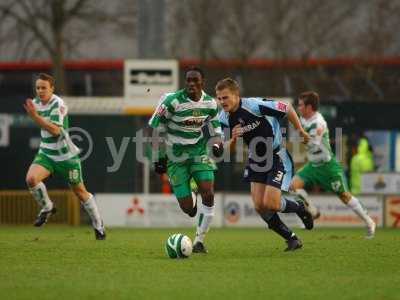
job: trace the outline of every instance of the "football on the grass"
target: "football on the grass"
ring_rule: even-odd
[[[187,236],[183,234],[179,233],[177,233],[172,235],[167,239],[165,247],[166,251],[167,254],[169,258],[186,258],[190,256],[192,252],[192,243],[191,239]]]

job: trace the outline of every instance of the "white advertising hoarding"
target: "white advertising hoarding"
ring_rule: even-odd
[[[191,218],[182,212],[176,199],[173,195],[157,194],[97,194],[96,199],[104,221],[106,226],[149,227],[194,227],[198,218]],[[213,226],[221,227],[222,221],[222,209],[221,196],[217,194],[215,197],[215,216],[213,222]],[[198,202],[198,209],[201,210],[201,201],[199,197]]]
[[[8,147],[10,143],[10,126],[13,122],[13,118],[12,115],[6,114],[0,114],[0,147]]]
[[[368,194],[400,194],[400,173],[366,173],[362,175],[361,186],[361,192]]]
[[[196,225],[197,217],[191,218],[181,211],[177,201],[173,195],[155,194],[97,194],[96,198],[106,226],[135,227],[192,227]],[[249,194],[215,194],[215,214],[212,225],[214,227],[266,227],[265,223],[256,212]],[[315,227],[363,227],[364,223],[346,206],[336,197],[332,196],[310,196],[310,200],[321,210],[321,216],[315,223]],[[362,204],[368,211],[370,215],[379,226],[383,226],[383,199],[376,196],[368,196],[366,197],[360,197]],[[279,213],[282,219],[289,227],[304,227],[299,218],[294,214],[287,214]],[[202,204],[199,197],[198,202],[199,210]]]
[[[249,194],[225,194],[223,204],[224,202],[224,211],[223,222],[224,226],[231,227],[266,227],[266,224],[261,218],[255,210],[251,198]],[[298,227],[302,226],[302,223],[295,214],[280,214],[281,217],[288,226],[296,226]]]
[[[334,196],[312,196],[311,199],[317,208],[319,208],[321,212],[320,218],[316,220],[315,225],[317,227],[365,227],[364,222],[350,209],[340,201],[338,197]],[[363,206],[371,217],[379,227],[383,226],[383,199],[376,196],[359,196],[358,198]]]
[[[310,200],[321,210],[321,217],[315,223],[315,227],[360,227],[365,225],[355,214],[355,213],[346,206],[335,196],[310,196]],[[224,225],[231,227],[242,227],[267,226],[255,211],[250,195],[242,194],[224,194]],[[381,227],[383,223],[383,205],[382,200],[374,196],[369,196],[360,198],[362,203],[376,223]],[[303,227],[303,224],[295,214],[284,214],[280,213],[281,218],[288,226],[295,227]]]
[[[179,83],[179,66],[177,60],[126,60],[124,64],[124,95],[127,106],[141,108],[150,107],[155,108],[160,98],[164,93],[178,91]]]

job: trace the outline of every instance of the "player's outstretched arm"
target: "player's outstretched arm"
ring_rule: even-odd
[[[310,136],[306,133],[301,124],[300,120],[297,115],[297,114],[292,105],[289,105],[288,111],[287,114],[288,119],[294,127],[295,129],[299,131],[300,136],[303,137],[303,143],[306,144],[309,142],[310,138]]]
[[[38,114],[31,98],[27,98],[23,106],[28,114],[37,125],[41,128],[49,132],[51,135],[56,136],[60,135],[61,131],[61,128],[57,125],[53,123],[46,120]]]

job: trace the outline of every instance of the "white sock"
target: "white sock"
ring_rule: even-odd
[[[192,191],[192,197],[193,203],[193,207],[196,205],[197,201],[197,194],[196,193]]]
[[[39,182],[35,187],[31,188],[29,188],[29,190],[34,198],[37,202],[43,211],[47,211],[52,209],[53,207],[53,203],[50,199],[48,195],[46,187],[43,182]]]
[[[92,221],[92,226],[96,229],[102,232],[103,232],[104,228],[103,229],[103,224],[94,196],[91,194],[90,198],[85,202],[83,202],[83,206],[90,217]]]
[[[367,212],[362,206],[358,199],[353,196],[352,196],[351,200],[347,203],[347,206],[351,208],[366,224],[367,226],[374,222],[373,221],[370,217]]]
[[[206,206],[202,203],[202,209],[199,215],[198,223],[196,231],[196,236],[194,242],[194,243],[199,242],[203,243],[205,236],[205,235],[208,231],[214,215],[214,206],[210,207]]]

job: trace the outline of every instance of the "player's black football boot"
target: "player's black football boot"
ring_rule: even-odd
[[[193,245],[193,249],[192,252],[195,253],[200,253],[207,254],[208,252],[203,243],[199,242],[197,242]]]
[[[303,245],[300,239],[299,239],[295,236],[286,241],[287,245],[287,248],[284,250],[285,252],[298,250],[298,249],[302,248]]]
[[[46,223],[47,223],[48,220],[50,216],[56,213],[57,209],[53,206],[54,207],[50,210],[46,211],[41,211],[37,217],[34,223],[34,226],[39,227]]]
[[[106,233],[104,228],[104,226],[102,231],[95,229],[94,228],[95,236],[96,240],[105,240],[106,238]]]

